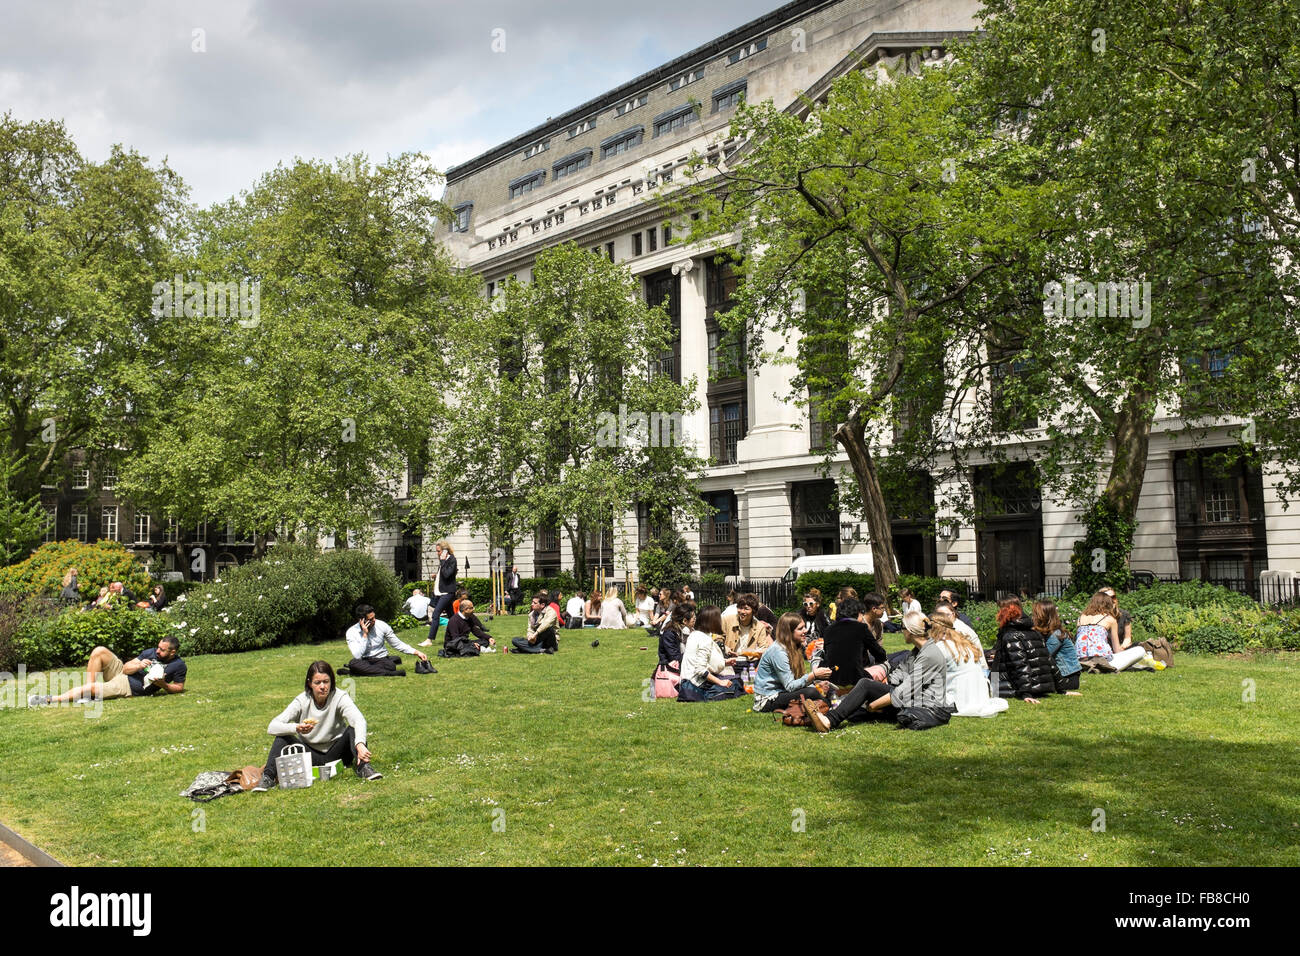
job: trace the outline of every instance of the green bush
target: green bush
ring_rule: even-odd
[[[365,552],[349,550],[319,554],[300,546],[276,545],[266,557],[223,572],[221,579],[188,592],[186,601],[170,606],[164,615],[181,636],[183,649],[193,654],[233,652],[296,643],[340,639],[353,621],[356,604],[372,605],[380,619],[391,620],[402,602],[402,588],[394,574]]]
[[[1137,588],[1120,596],[1120,606],[1131,613],[1136,609],[1150,605],[1180,605],[1184,607],[1193,608],[1215,605],[1244,608],[1258,606],[1249,595],[1218,585],[1200,581],[1161,582],[1148,586]]]
[[[171,631],[166,615],[120,606],[111,609],[88,611],[72,608],[56,616],[33,621],[31,627],[25,628],[18,641],[20,658],[30,670],[42,670],[54,667],[84,664],[95,646],[105,646],[124,660],[132,658],[144,649],[156,646],[160,639]]]
[[[978,602],[964,606],[961,610],[971,621],[974,628],[985,647],[992,647],[997,637],[997,620],[998,605],[994,602]]]
[[[680,534],[675,532],[648,543],[638,554],[638,576],[640,583],[655,587],[680,588],[683,584],[694,581],[695,555]]]
[[[78,568],[78,589],[83,599],[89,601],[96,596],[100,587],[119,580],[140,599],[147,595],[152,583],[144,568],[132,553],[121,542],[105,541],[86,543],[73,540],[63,540],[43,545],[22,562],[0,569],[0,592],[24,595],[57,594],[62,590],[62,579],[67,569]]]
[[[32,596],[11,595],[0,595],[0,671],[11,673],[16,671],[19,663],[28,664],[31,652],[30,639],[32,632],[46,621],[57,616],[62,608],[53,601]]]
[[[1256,628],[1260,647],[1272,650],[1300,651],[1300,608],[1293,608],[1288,610],[1272,613]]]
[[[1239,631],[1226,624],[1205,624],[1191,630],[1182,639],[1180,649],[1190,653],[1226,653],[1243,651],[1247,645]]]

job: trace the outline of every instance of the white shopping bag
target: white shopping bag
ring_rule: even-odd
[[[276,759],[277,782],[281,789],[309,788],[313,782],[311,754],[306,746],[301,744],[292,744],[284,749]]]

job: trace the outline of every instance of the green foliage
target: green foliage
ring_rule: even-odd
[[[701,588],[721,589],[726,587],[726,575],[721,572],[716,571],[703,574],[700,578],[698,582]]]
[[[182,640],[182,648],[194,654],[235,652],[284,644],[340,639],[353,621],[356,604],[371,604],[380,619],[391,620],[401,603],[401,586],[396,577],[366,552],[351,550],[319,554],[300,546],[276,545],[264,560],[252,561],[224,572],[220,580],[190,591],[185,602],[170,606],[164,615]]]
[[[110,609],[92,610],[69,609],[54,617],[34,621],[25,629],[19,642],[20,657],[30,670],[84,664],[95,646],[105,646],[125,661],[143,650],[155,646],[164,635],[177,633],[171,629],[166,615],[124,606],[116,606]]]
[[[475,308],[479,280],[456,269],[437,236],[441,204],[430,197],[441,181],[424,156],[405,154],[372,169],[358,158],[342,167],[301,159],[266,174],[252,190],[196,216],[199,246],[182,270],[187,281],[222,283],[260,281],[257,314],[251,318],[202,314],[173,323],[184,331],[173,362],[189,372],[168,395],[168,408],[149,428],[149,441],[120,465],[119,490],[142,508],[192,524],[221,514],[242,533],[288,540],[305,528],[308,534],[368,534],[375,517],[392,518],[395,477],[425,454],[430,421],[445,413],[440,394],[447,375],[443,337],[454,314]]]
[[[1223,586],[1201,581],[1163,582],[1135,589],[1120,596],[1121,607],[1131,613],[1138,609],[1151,605],[1172,604],[1190,608],[1218,605],[1226,607],[1247,608],[1258,606],[1248,595]]]
[[[1127,586],[1130,575],[1128,560],[1132,547],[1136,523],[1118,510],[1113,500],[1101,497],[1084,513],[1081,520],[1085,527],[1084,538],[1075,542],[1070,561],[1071,575],[1068,589],[1072,592],[1094,593],[1100,588],[1108,585],[1120,592]]]
[[[696,484],[705,464],[683,440],[680,417],[696,408],[695,383],[646,373],[671,347],[671,335],[661,303],[644,303],[639,280],[625,268],[569,243],[539,252],[529,283],[507,282],[490,310],[468,316],[448,330],[441,346],[454,373],[438,384],[456,410],[449,436],[429,462],[413,514],[434,529],[448,530],[449,515],[486,531],[495,542],[516,543],[542,526],[558,527],[571,542],[577,579],[588,580],[587,541],[633,501],[650,508],[653,515],[705,515]],[[626,564],[629,554],[614,554],[616,566]],[[616,546],[606,538],[605,557]]]
[[[24,458],[14,461],[7,458],[0,458],[0,566],[6,565],[26,550],[41,534],[46,518],[38,497],[34,496],[24,500],[11,492],[11,485],[24,463]]]
[[[25,596],[13,594],[0,594],[0,672],[13,673],[20,662],[26,663],[30,648],[30,634],[46,621],[58,615],[61,608],[50,600],[34,596]]]
[[[1245,641],[1239,631],[1225,624],[1206,624],[1194,628],[1184,635],[1179,646],[1181,650],[1191,653],[1222,653],[1239,652],[1245,649]]]
[[[146,596],[152,583],[147,573],[131,551],[120,542],[100,540],[89,544],[73,540],[63,540],[42,545],[26,560],[0,570],[0,592],[24,594],[58,594],[62,587],[62,578],[69,567],[78,569],[78,589],[83,598],[89,600],[96,596],[100,587],[119,580],[141,600]]]
[[[695,556],[680,533],[674,530],[646,544],[638,554],[638,575],[640,582],[656,588],[665,587],[675,589],[692,580],[695,563]]]

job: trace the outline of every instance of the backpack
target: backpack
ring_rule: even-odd
[[[1141,642],[1141,646],[1155,659],[1162,662],[1168,667],[1173,667],[1173,648],[1169,641],[1161,636],[1157,638]]]

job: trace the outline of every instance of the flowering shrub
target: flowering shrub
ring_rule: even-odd
[[[62,579],[67,569],[75,567],[78,571],[78,588],[82,598],[88,601],[95,597],[100,587],[119,580],[140,599],[148,594],[151,582],[145,570],[133,554],[121,542],[105,541],[86,543],[73,540],[62,540],[43,545],[24,561],[0,569],[0,592],[24,595],[57,594],[62,590]]]
[[[368,554],[354,550],[319,554],[299,546],[277,545],[263,559],[224,571],[221,580],[188,590],[185,601],[171,605],[162,617],[181,639],[183,654],[226,653],[287,644],[340,639],[353,621],[356,604],[371,604],[381,619],[390,619],[402,603],[401,586],[395,575]]]

